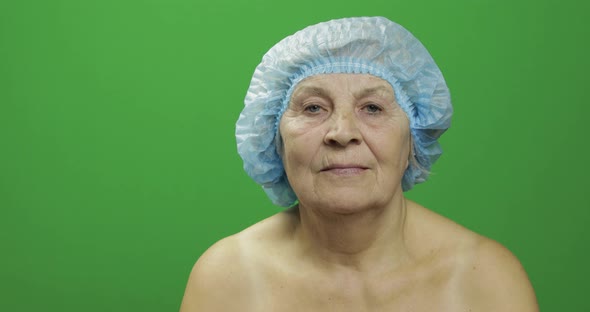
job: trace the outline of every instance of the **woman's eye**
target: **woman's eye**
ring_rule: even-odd
[[[382,111],[381,107],[377,106],[379,105],[371,104],[369,104],[364,107],[364,108],[368,113],[372,113],[373,114],[378,113]]]
[[[321,109],[322,108],[318,105],[312,104],[314,105],[310,105],[306,107],[305,106],[305,111],[312,113],[316,113],[320,111]]]

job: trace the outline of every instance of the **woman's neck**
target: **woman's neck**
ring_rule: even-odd
[[[404,239],[405,223],[407,208],[404,196],[400,196],[387,206],[361,210],[357,213],[343,214],[330,213],[310,206],[299,205],[300,226],[297,230],[296,238],[301,245],[306,256],[327,266],[343,266],[363,271],[384,266],[391,268],[392,263],[400,263],[409,258]]]

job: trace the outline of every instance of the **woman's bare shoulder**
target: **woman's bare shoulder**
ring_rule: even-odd
[[[237,236],[230,236],[219,241],[212,246],[198,259],[191,272],[187,285],[180,310],[181,312],[200,311],[232,311],[239,310],[239,306],[233,305],[242,301],[240,297],[247,295],[248,289],[246,282],[248,278],[248,271],[244,259],[244,252]]]
[[[230,311],[247,310],[246,306],[251,303],[256,291],[256,275],[261,267],[260,261],[273,261],[267,257],[267,252],[280,243],[281,237],[287,235],[292,224],[292,217],[286,212],[282,212],[259,222],[234,235],[225,238],[217,242],[202,254],[192,269],[186,289],[181,308],[181,312],[199,311]]]
[[[539,311],[534,291],[526,273],[518,258],[500,243],[480,235],[473,247],[473,251],[465,263],[462,272],[459,276],[460,286],[466,295],[466,299],[470,302],[470,306],[478,307],[480,311]]]
[[[506,247],[491,239],[478,234],[462,226],[447,218],[412,202],[415,207],[415,218],[419,224],[418,228],[426,232],[425,237],[421,241],[429,241],[435,249],[442,251],[440,254],[451,260],[458,293],[463,294],[463,299],[475,311],[538,311],[537,301],[530,282],[524,269],[519,261]]]

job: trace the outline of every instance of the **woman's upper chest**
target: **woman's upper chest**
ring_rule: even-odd
[[[464,307],[460,292],[456,284],[455,271],[453,266],[435,265],[423,266],[401,271],[368,276],[361,274],[348,273],[344,274],[305,270],[297,270],[297,268],[283,269],[271,265],[255,279],[256,299],[256,311],[448,311],[458,311]]]

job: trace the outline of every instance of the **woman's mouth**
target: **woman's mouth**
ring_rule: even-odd
[[[357,175],[362,173],[369,168],[363,166],[357,165],[333,165],[322,169],[321,172],[329,173],[337,175],[346,176]]]

